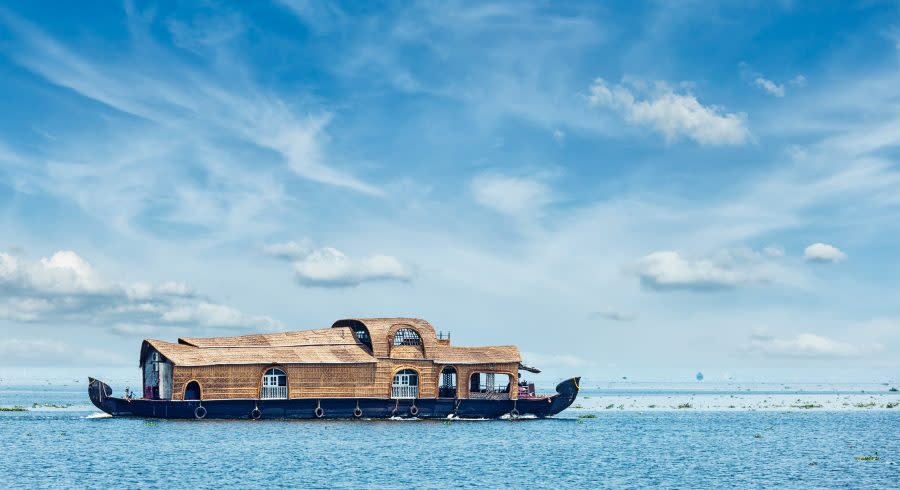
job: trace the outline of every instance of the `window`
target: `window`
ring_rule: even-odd
[[[401,328],[395,333],[394,342],[394,346],[408,345],[417,346],[421,346],[422,344],[421,338],[416,331],[408,328]]]
[[[285,399],[288,397],[287,386],[287,376],[283,370],[276,368],[271,368],[264,373],[263,377],[261,399]]]
[[[481,373],[477,372],[472,374],[470,378],[469,397],[475,399],[509,399],[512,378],[509,374],[497,373]]]
[[[449,366],[444,368],[441,372],[440,385],[439,383],[438,396],[441,398],[456,398],[457,394],[457,372],[455,368]]]
[[[404,369],[395,374],[392,385],[392,398],[399,398],[403,399],[408,398],[417,398],[418,392],[418,374],[415,370],[409,369]]]
[[[201,389],[199,383],[196,381],[191,381],[185,386],[184,396],[184,400],[201,400]]]

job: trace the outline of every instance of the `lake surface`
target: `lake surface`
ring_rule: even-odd
[[[531,486],[538,488],[652,487],[657,488],[735,487],[748,488],[900,488],[900,410],[842,411],[667,411],[569,410],[554,419],[507,421],[175,421],[116,418],[89,418],[95,413],[82,387],[0,388],[0,406],[26,405],[30,412],[0,412],[0,440],[4,453],[0,461],[0,488],[141,486],[146,487],[238,487],[261,486],[323,488],[457,488]],[[71,407],[60,409],[39,406],[44,403]],[[877,453],[878,460],[858,460]]]

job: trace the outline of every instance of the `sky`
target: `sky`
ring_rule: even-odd
[[[593,380],[691,380],[699,370],[710,380],[891,381],[900,377],[900,3],[892,2],[328,2],[285,0],[268,2],[3,2],[0,18],[0,378],[54,370],[73,376],[134,371],[141,340],[321,328],[347,317],[409,316],[427,319],[459,345],[518,345],[526,361],[553,377],[581,375]]]

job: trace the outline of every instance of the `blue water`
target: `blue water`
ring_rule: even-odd
[[[731,487],[748,488],[900,488],[900,411],[830,412],[713,412],[679,411],[653,413],[597,411],[595,419],[579,419],[567,412],[552,420],[495,421],[171,421],[118,418],[85,418],[93,412],[80,388],[0,389],[0,405],[43,403],[76,404],[69,408],[0,413],[0,488],[145,487],[239,487],[260,486],[319,488],[503,488],[517,486],[579,488],[615,487],[692,488]],[[860,461],[855,458],[877,454],[879,461]]]

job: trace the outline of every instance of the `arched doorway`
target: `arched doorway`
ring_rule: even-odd
[[[447,366],[442,369],[441,374],[438,392],[438,398],[457,398],[457,370],[451,366]]]
[[[263,399],[288,399],[287,376],[283,370],[277,368],[270,368],[263,374],[261,397]]]
[[[187,383],[184,392],[184,400],[201,400],[201,387],[197,381],[191,381]]]
[[[407,399],[414,399],[418,397],[418,372],[412,369],[404,369],[395,374],[392,384],[392,398]]]

